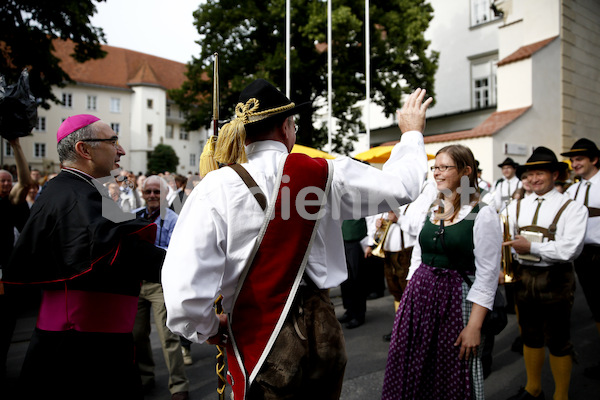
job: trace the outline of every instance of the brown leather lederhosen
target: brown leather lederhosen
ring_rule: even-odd
[[[516,302],[519,313],[519,323],[521,327],[523,341],[526,346],[534,348],[540,348],[547,344],[551,353],[556,356],[571,355],[572,349],[569,324],[571,311],[574,299],[575,281],[572,263],[567,263],[559,263],[548,266],[540,267],[519,263],[515,275],[517,281],[515,285]],[[545,228],[535,225],[530,225],[519,229],[518,220],[520,209],[520,199],[517,203],[516,217],[517,225],[517,231],[525,230],[539,232],[551,241],[555,239],[557,223],[563,212],[572,200],[570,198],[562,205],[549,227]]]

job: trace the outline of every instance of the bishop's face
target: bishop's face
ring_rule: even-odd
[[[111,171],[119,168],[120,157],[126,154],[124,150],[118,142],[118,135],[105,123],[100,121],[95,123],[100,125],[98,130],[96,132],[96,139],[108,139],[115,138],[111,141],[100,141],[93,147],[89,150],[92,156],[93,168],[93,177],[98,178],[109,176]]]

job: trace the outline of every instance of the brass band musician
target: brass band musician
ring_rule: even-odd
[[[503,162],[497,165],[502,169],[503,178],[497,180],[494,186],[493,203],[499,213],[505,208],[512,198],[516,190],[522,186],[519,176],[516,172],[518,165],[512,158],[507,157]]]
[[[571,164],[575,174],[581,178],[579,182],[569,187],[566,194],[575,201],[584,205],[588,211],[588,223],[582,253],[574,262],[576,273],[599,332],[600,334],[600,292],[596,289],[600,281],[600,177],[598,173],[600,165],[600,151],[594,142],[584,138],[575,142],[570,151],[560,154],[570,158]],[[597,366],[586,368],[583,374],[591,378],[600,379],[600,363]]]
[[[570,338],[570,318],[574,299],[575,281],[572,262],[579,254],[582,248],[587,220],[587,211],[582,205],[572,201],[554,188],[554,183],[567,168],[567,164],[558,161],[554,152],[544,147],[537,147],[524,165],[517,167],[518,177],[528,171],[528,181],[535,194],[511,203],[508,207],[510,229],[515,239],[504,244],[513,246],[518,258],[515,288],[519,324],[523,341],[523,351],[527,375],[527,383],[511,400],[544,399],[541,384],[542,369],[545,358],[545,346],[549,347],[551,368],[555,384],[554,399],[567,399],[571,373],[573,348]]]

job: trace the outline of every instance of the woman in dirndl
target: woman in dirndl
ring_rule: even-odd
[[[479,191],[477,187],[477,168],[471,149],[461,145],[451,145],[438,150],[432,170],[439,194],[424,220],[418,242],[414,248],[408,278],[409,282],[396,314],[386,369],[382,396],[383,400],[415,399],[460,400],[483,400],[483,375],[480,356],[482,343],[481,328],[488,310],[492,309],[500,271],[502,236],[500,220],[495,209],[479,202]]]

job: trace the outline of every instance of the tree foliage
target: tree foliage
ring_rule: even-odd
[[[148,173],[155,174],[161,173],[167,171],[172,172],[176,172],[179,164],[179,158],[174,150],[171,146],[163,144],[158,144],[150,154],[148,157],[147,166]]]
[[[181,88],[170,92],[172,97],[188,115],[187,123],[190,130],[209,125],[212,108],[212,62],[215,51],[219,54],[220,68],[219,73],[221,114],[227,118],[231,116],[241,90],[255,78],[265,78],[285,92],[285,0],[208,0],[194,13],[196,26],[201,37],[202,52],[188,66],[188,79]],[[370,7],[371,27],[371,96],[373,102],[382,106],[386,115],[392,114],[400,105],[402,93],[407,93],[418,87],[425,88],[430,95],[434,95],[433,84],[439,53],[427,50],[429,42],[423,37],[433,13],[431,5],[424,0],[371,0]],[[300,115],[299,122],[298,143],[320,148],[327,140],[327,126],[314,126],[315,114],[320,109],[326,113],[326,102],[317,100],[327,98],[327,1],[291,0],[291,100],[297,103],[312,102],[312,111]],[[358,130],[365,130],[360,121],[361,110],[356,103],[365,99],[364,0],[334,0],[332,4],[332,38],[333,104],[332,115],[338,118],[337,132],[332,139],[335,151],[345,153],[350,152]]]
[[[105,42],[103,30],[91,25],[90,18],[96,11],[94,1],[98,3],[106,0],[65,0],[57,1],[35,0],[3,0],[0,4],[0,71],[6,78],[6,82],[16,82],[23,68],[29,68],[31,92],[42,101],[42,105],[48,108],[48,100],[59,103],[51,90],[52,86],[64,87],[66,83],[72,81],[68,75],[59,65],[60,60],[51,53],[54,49],[52,41],[57,39],[74,41],[76,49],[71,56],[79,62],[105,57],[105,53],[101,48],[101,42]]]

